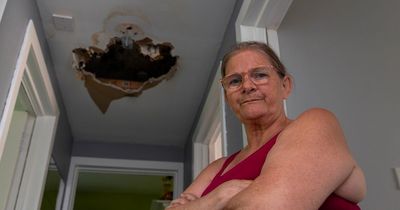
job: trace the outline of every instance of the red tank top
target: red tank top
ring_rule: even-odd
[[[275,143],[277,138],[278,134],[277,134],[255,152],[229,170],[222,174],[226,168],[239,152],[236,153],[227,158],[219,172],[217,174],[202,194],[203,197],[216,188],[221,184],[227,181],[235,179],[240,179],[253,180],[258,177],[264,164],[266,156]],[[320,210],[361,210],[358,205],[334,194],[331,194],[325,201],[319,209]]]

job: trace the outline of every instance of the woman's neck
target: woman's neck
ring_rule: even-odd
[[[274,119],[267,121],[266,120],[262,121],[263,120],[254,121],[250,123],[244,123],[245,128],[247,137],[247,141],[248,145],[246,147],[247,150],[253,151],[257,149],[263,145],[275,135],[281,131],[292,121],[283,114]]]

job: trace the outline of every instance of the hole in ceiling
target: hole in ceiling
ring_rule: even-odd
[[[152,39],[144,36],[143,30],[138,26],[132,23],[120,23],[115,27],[112,33],[107,33],[113,35],[110,39],[104,50],[97,46],[90,46],[86,48],[76,48],[72,50],[74,60],[73,67],[77,72],[81,79],[85,81],[85,85],[88,90],[89,94],[101,111],[105,113],[110,105],[111,101],[126,96],[139,96],[143,90],[156,86],[163,80],[172,77],[177,68],[178,56],[172,55],[173,46],[170,42],[154,43]],[[91,36],[97,38],[102,35],[104,39],[104,33],[101,34],[97,33]],[[136,37],[145,37],[137,41]],[[100,43],[97,39],[93,43]]]
[[[173,47],[170,43],[155,44],[154,45],[150,39],[137,42],[132,39],[124,37],[114,37],[110,42],[106,50],[103,50],[95,47],[83,48],[77,48],[72,51],[77,58],[78,62],[76,66],[78,71],[80,71],[93,74],[97,79],[108,79],[129,81],[142,82],[146,82],[151,78],[156,79],[168,73],[177,62],[177,56],[172,56],[171,53]],[[127,87],[121,87],[125,89]]]

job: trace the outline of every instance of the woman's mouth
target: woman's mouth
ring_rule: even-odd
[[[253,98],[249,99],[245,99],[240,102],[241,105],[254,102],[262,100],[263,99],[257,98]]]

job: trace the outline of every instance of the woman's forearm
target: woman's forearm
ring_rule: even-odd
[[[173,204],[166,208],[165,210],[215,210],[222,210],[226,203],[225,199],[218,196],[209,196],[209,195],[204,197],[188,202],[184,204]]]
[[[203,197],[199,198],[193,194],[189,193],[184,193],[178,198],[171,202],[171,205],[165,210],[222,210],[233,197],[244,189],[248,187],[253,181],[249,180],[231,180],[222,184],[215,189],[211,192]]]

